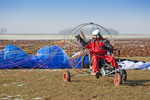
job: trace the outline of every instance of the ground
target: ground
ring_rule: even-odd
[[[77,74],[76,76],[72,76],[71,78],[71,82],[64,82],[63,79],[63,75],[64,69],[60,70],[60,69],[56,70],[48,69],[49,70],[39,69],[35,69],[29,70],[26,69],[22,70],[19,69],[15,70],[0,70],[0,100],[53,100],[130,100],[128,99],[137,100],[149,100],[150,96],[150,79],[149,75],[150,71],[148,70],[127,70],[128,76],[127,82],[123,82],[123,84],[119,86],[115,86],[113,83],[113,77],[101,77],[98,79],[94,78],[96,77],[91,75],[91,76],[84,74],[82,75],[78,73],[82,70],[78,70],[79,72],[70,69],[71,75],[73,75]],[[88,69],[83,69],[86,70]]]
[[[45,46],[53,45],[57,45],[63,48],[68,55],[68,56],[72,56],[75,53],[81,50],[83,48],[76,46],[73,45],[76,44],[71,42],[68,40],[63,41],[65,40],[0,40],[0,49],[4,49],[7,45],[12,44],[16,45],[22,49],[29,54],[37,54],[37,51],[41,48]],[[150,53],[150,38],[140,39],[129,39],[125,38],[127,39],[120,39],[114,40],[114,47],[116,48],[120,48],[120,56],[123,57],[149,57]],[[115,51],[115,55],[119,54],[117,53],[119,52]]]

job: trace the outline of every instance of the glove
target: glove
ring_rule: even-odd
[[[108,47],[104,46],[101,46],[101,49],[104,50],[108,50]]]
[[[74,37],[78,40],[76,41],[79,41],[81,40],[81,36],[79,34]]]

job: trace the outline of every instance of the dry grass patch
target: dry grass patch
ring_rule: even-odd
[[[126,100],[130,99],[135,100],[148,100],[150,97],[150,79],[149,74],[150,72],[147,70],[127,70],[128,76],[128,80],[127,82],[123,82],[123,85],[116,87],[113,83],[113,77],[101,77],[97,79],[93,76],[89,76],[85,75],[81,76],[76,76],[72,77],[71,82],[64,82],[62,78],[63,70],[54,71],[50,70],[36,69],[32,69],[34,70],[0,70],[0,99],[6,99],[11,100],[15,99],[30,100],[36,100],[34,99],[43,100]],[[69,70],[71,73],[73,75],[78,73],[72,70]]]

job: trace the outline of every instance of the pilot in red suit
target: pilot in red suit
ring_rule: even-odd
[[[99,66],[100,58],[106,59],[106,61],[110,63],[110,65],[111,63],[113,67],[117,69],[118,67],[118,65],[115,59],[115,58],[110,55],[107,55],[107,51],[112,52],[113,52],[113,47],[108,40],[105,39],[101,36],[100,31],[101,30],[97,29],[93,31],[92,34],[92,40],[91,40],[87,42],[84,41],[80,36],[81,35],[77,35],[76,37],[79,42],[80,40],[81,45],[86,49],[89,49],[90,50],[89,54],[92,53],[92,68],[95,74],[96,78],[99,78]]]

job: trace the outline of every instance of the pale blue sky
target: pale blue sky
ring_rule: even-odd
[[[150,34],[150,0],[0,0],[0,29],[3,28],[7,28],[7,33],[57,33],[62,30],[68,28],[72,28],[80,24],[84,23],[93,22],[101,25],[105,27],[106,28],[111,28],[115,29],[119,31],[119,33],[126,34]]]

